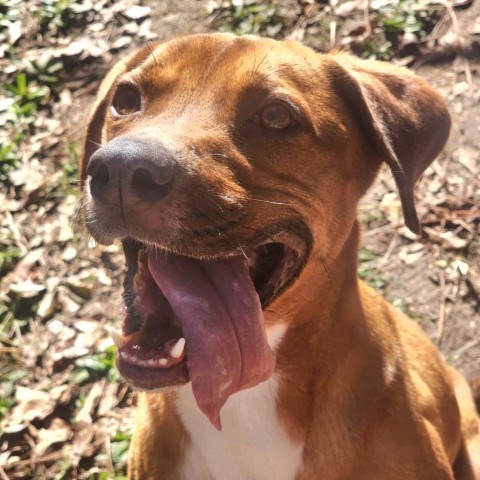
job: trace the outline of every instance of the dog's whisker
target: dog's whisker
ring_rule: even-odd
[[[228,155],[220,153],[210,153],[207,155],[214,156],[218,156],[223,158],[230,159],[230,157]]]
[[[98,147],[102,147],[102,144],[95,141],[91,138],[91,135],[88,135],[88,142],[89,142]],[[96,136],[98,136],[97,134]]]
[[[276,205],[288,206],[292,206],[294,205],[290,203],[273,201],[268,200],[260,199],[249,197],[249,200],[252,201],[260,202],[265,203]]]
[[[150,44],[149,45],[148,39],[145,39],[145,44],[149,51],[154,61],[154,65],[157,66],[158,66],[156,57],[155,56]]]
[[[329,281],[332,286],[335,291],[336,289],[335,284],[332,276],[330,270],[327,265],[326,259],[324,256],[320,256],[319,259],[325,271]]]
[[[250,74],[250,82],[253,78],[255,74],[256,75],[260,67],[273,50],[275,46],[276,45],[272,45],[272,46],[267,52],[261,60],[256,66],[255,63],[255,62],[252,70]]]

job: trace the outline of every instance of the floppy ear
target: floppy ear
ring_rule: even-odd
[[[445,103],[441,96],[422,79],[406,69],[375,61],[361,60],[344,53],[338,53],[331,56],[334,60],[329,69],[333,87],[346,102],[367,139],[381,159],[387,163],[392,171],[400,194],[405,223],[409,229],[418,234],[421,230],[414,203],[414,186],[416,181],[443,148],[448,138],[450,127],[450,117]]]

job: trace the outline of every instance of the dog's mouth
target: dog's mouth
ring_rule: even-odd
[[[274,369],[275,358],[267,343],[262,308],[269,306],[300,272],[307,256],[307,244],[295,235],[283,234],[238,255],[223,256],[210,259],[201,259],[182,256],[129,239],[123,241],[127,269],[124,285],[124,314],[122,333],[111,331],[118,348],[117,364],[121,374],[137,389],[152,390],[192,382],[192,389],[199,407],[216,427],[220,428],[220,409],[231,394],[253,386],[269,378]]]

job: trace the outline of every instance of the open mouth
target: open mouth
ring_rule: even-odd
[[[289,285],[300,272],[307,255],[307,245],[296,236],[286,234],[262,243],[243,254],[204,260],[186,257],[149,247],[130,238],[123,241],[127,269],[124,285],[124,317],[121,332],[110,332],[118,348],[117,365],[121,374],[137,389],[152,390],[192,382],[192,388],[198,405],[216,427],[220,429],[220,409],[231,394],[266,380],[273,372],[275,360],[267,342],[262,311]]]

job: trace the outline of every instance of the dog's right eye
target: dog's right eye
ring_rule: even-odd
[[[117,115],[125,116],[137,112],[141,109],[141,100],[140,93],[134,88],[129,86],[129,87],[120,88],[115,95],[112,102],[112,106],[114,111]]]

